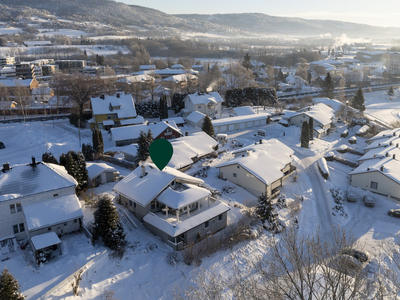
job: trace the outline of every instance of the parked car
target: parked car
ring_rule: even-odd
[[[388,215],[391,216],[395,217],[400,218],[400,209],[393,209],[388,211]]]
[[[357,259],[358,261],[363,262],[367,262],[369,259],[369,254],[368,252],[355,249],[349,248],[345,248],[344,250],[343,248],[342,254],[345,254],[353,257]]]
[[[4,143],[2,142],[0,142],[0,149],[4,149],[5,147]]]
[[[373,197],[369,195],[366,195],[363,197],[365,205],[369,207],[374,207],[375,203],[375,201]]]
[[[233,138],[232,143],[235,147],[243,147],[243,143],[235,139],[234,140]]]
[[[356,197],[356,193],[352,191],[347,191],[347,201],[352,202],[356,202],[357,198]]]

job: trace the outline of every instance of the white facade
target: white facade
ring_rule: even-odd
[[[213,126],[216,134],[220,133],[224,133],[230,131],[243,130],[256,127],[262,126],[267,124],[267,120],[270,114],[255,114],[253,115],[249,115],[234,117],[220,119],[212,121]]]
[[[201,94],[197,93],[188,95],[184,100],[185,108],[191,111],[191,112],[196,111],[200,112],[207,115],[211,118],[221,115],[222,111],[222,105],[221,107],[223,101],[220,95],[216,91],[208,94]]]

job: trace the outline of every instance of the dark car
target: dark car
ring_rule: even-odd
[[[388,211],[388,215],[391,216],[395,217],[400,218],[400,209],[393,209]]]
[[[350,248],[347,248],[342,251],[342,254],[345,254],[351,256],[355,258],[361,262],[367,262],[369,259],[369,253],[365,251],[358,250]]]
[[[0,142],[0,149],[4,149],[5,147],[4,143],[2,142]]]

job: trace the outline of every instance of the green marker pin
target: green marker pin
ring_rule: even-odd
[[[173,153],[173,148],[171,144],[168,140],[162,139],[156,139],[158,140],[154,140],[150,146],[149,151],[150,156],[152,160],[157,167],[160,171],[168,164],[172,157]]]

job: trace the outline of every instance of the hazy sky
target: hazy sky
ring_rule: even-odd
[[[160,10],[170,14],[190,14],[195,13],[204,14],[227,13],[257,12],[277,16],[283,16],[298,17],[310,19],[327,19],[354,22],[375,25],[400,27],[400,0],[116,0],[116,1],[148,7]]]

